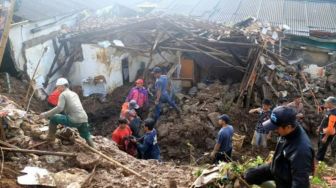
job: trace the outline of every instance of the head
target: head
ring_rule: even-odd
[[[147,118],[144,122],[144,128],[145,132],[148,132],[153,130],[155,125],[155,120],[151,118]]]
[[[297,95],[293,98],[295,99],[293,100],[297,105],[301,103],[302,102],[302,98],[301,95]]]
[[[144,83],[144,80],[142,79],[138,79],[138,81],[137,79],[135,83],[137,88],[138,87],[141,88],[139,87],[143,87]]]
[[[263,111],[269,111],[271,109],[272,105],[272,101],[268,99],[264,99],[262,103],[262,107]]]
[[[123,129],[126,128],[127,124],[128,123],[126,119],[122,118],[118,120],[118,124],[119,128]]]
[[[279,106],[284,106],[288,104],[288,100],[285,98],[280,98],[279,102]]]
[[[135,100],[131,100],[129,103],[129,109],[131,110],[140,108],[139,107],[139,106]]]
[[[67,79],[63,78],[59,78],[56,82],[56,89],[62,92],[67,88],[69,87],[69,84]]]
[[[285,106],[280,106],[278,107],[277,107],[272,111],[271,118],[263,123],[265,130],[278,132],[280,136],[285,136],[294,131],[297,125],[296,122],[296,111],[292,108]]]
[[[230,123],[230,118],[227,114],[223,114],[219,116],[218,119],[218,125],[220,126],[224,126]]]
[[[328,109],[332,109],[336,108],[336,98],[332,96],[331,96],[326,99],[324,99],[324,107]]]
[[[162,73],[162,69],[159,67],[154,67],[152,72],[155,78],[159,78],[160,77]]]

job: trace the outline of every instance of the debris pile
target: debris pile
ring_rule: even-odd
[[[167,106],[163,108],[164,115],[161,116],[157,125],[159,143],[164,157],[167,157],[164,159],[176,159],[186,161],[195,162],[195,157],[207,151],[211,151],[214,146],[216,137],[219,127],[217,127],[217,117],[222,113],[228,113],[232,118],[232,124],[238,133],[239,131],[239,126],[251,120],[239,117],[232,116],[237,111],[237,113],[242,113],[242,110],[237,110],[237,108],[233,108],[235,96],[239,88],[239,84],[227,85],[223,85],[219,82],[217,82],[208,86],[201,83],[197,87],[190,89],[196,91],[196,92],[191,95],[177,94],[178,102],[180,103],[182,110],[181,118],[178,118],[176,114],[170,113],[164,113],[169,110]]]
[[[99,152],[91,152],[83,142],[85,142],[77,137],[71,141],[67,140],[57,139],[56,143],[52,145],[41,141],[41,136],[47,134],[48,129],[47,124],[47,120],[38,118],[36,114],[22,110],[18,105],[4,96],[0,96],[1,101],[0,110],[5,110],[10,113],[4,118],[6,135],[6,141],[1,141],[2,149],[5,157],[2,180],[0,181],[1,185],[7,185],[10,187],[21,187],[16,183],[19,176],[18,182],[22,185],[42,185],[54,187],[65,187],[72,185],[75,187],[103,187],[107,186],[116,187],[142,187],[150,185],[163,187],[170,183],[174,183],[179,187],[189,187],[193,181],[192,167],[188,166],[177,166],[172,163],[139,160],[119,150],[113,141],[100,136],[94,137],[96,148]],[[126,169],[130,169],[138,173],[142,177],[148,181],[143,180]],[[114,164],[102,157],[102,155],[108,156],[115,162]],[[21,176],[21,172],[28,174]],[[64,131],[58,131],[59,135]],[[29,177],[40,177],[44,178],[31,178]],[[50,178],[53,181],[45,181]],[[121,165],[114,165],[117,163]]]

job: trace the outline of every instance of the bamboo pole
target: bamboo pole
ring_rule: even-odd
[[[78,155],[74,153],[57,152],[48,151],[36,150],[21,149],[13,148],[8,148],[0,147],[3,151],[13,152],[26,153],[36,154],[43,155],[50,155],[61,156],[65,156],[74,157]]]
[[[91,151],[99,155],[110,162],[112,164],[118,167],[122,168],[127,171],[142,179],[143,180],[144,180],[149,183],[151,182],[146,178],[141,175],[133,170],[121,164],[120,162],[116,161],[108,156],[95,149],[80,141],[76,140],[76,144],[77,143]]]

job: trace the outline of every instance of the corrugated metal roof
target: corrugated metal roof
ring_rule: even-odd
[[[148,2],[157,4],[156,11],[161,11],[171,15],[176,14],[189,16],[215,22],[231,24],[235,23],[252,16],[262,21],[275,25],[285,24],[291,27],[290,34],[301,35],[309,35],[309,30],[323,30],[332,32],[336,32],[336,0],[247,0],[182,0],[93,0],[54,0],[50,1],[42,0],[22,0],[22,4],[16,15],[34,21],[72,13],[84,9],[99,9],[117,3],[135,9],[142,3]]]

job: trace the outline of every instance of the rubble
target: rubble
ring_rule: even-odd
[[[36,146],[36,143],[41,142],[39,138],[34,136],[34,130],[31,126],[35,128],[43,128],[47,123],[45,119],[40,120],[30,111],[23,117],[15,116],[18,114],[9,115],[10,120],[15,122],[17,126],[13,127],[8,126],[6,129],[6,136],[11,134],[13,130],[16,133],[20,132],[19,137],[8,138],[6,141],[12,144],[13,147],[26,148],[35,145],[38,150],[66,152],[70,155],[69,151],[77,154],[75,158],[71,157],[35,154],[9,153],[4,150],[6,159],[4,165],[4,169],[12,169],[13,173],[17,173],[22,169],[29,166],[36,168],[42,168],[48,171],[55,183],[56,187],[104,187],[108,186],[115,187],[123,187],[127,186],[136,187],[141,187],[148,186],[148,183],[120,168],[113,165],[75,142],[71,145],[64,145],[58,140],[53,147],[47,144]],[[173,163],[160,162],[156,161],[145,161],[136,159],[119,150],[113,141],[97,135],[94,139],[97,149],[127,167],[139,173],[145,178],[150,180],[152,184],[161,187],[166,185],[171,179],[175,180],[178,187],[189,187],[193,181],[192,166],[177,166]],[[17,108],[14,110],[22,110],[17,104],[5,97],[0,95],[2,102],[0,105],[1,110],[10,105]],[[10,170],[4,170],[4,180],[14,178],[11,174]],[[90,172],[95,168],[95,172],[90,179],[90,183],[86,185]],[[45,185],[37,182],[37,185]],[[54,186],[54,184],[48,184],[48,186]],[[47,132],[42,132],[43,136]]]

